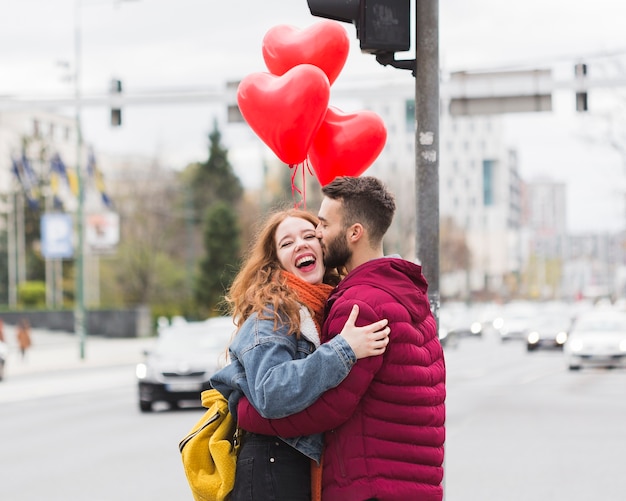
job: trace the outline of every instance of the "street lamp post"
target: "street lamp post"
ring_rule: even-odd
[[[76,165],[76,170],[78,190],[78,198],[76,218],[76,229],[77,239],[75,263],[75,295],[74,324],[75,332],[79,339],[81,360],[85,358],[85,348],[87,333],[84,294],[85,219],[84,214],[85,192],[81,160],[83,145],[81,122],[81,63],[82,59],[81,42],[81,0],[75,0],[75,15],[74,38],[75,62],[74,74],[75,92]],[[115,6],[124,1],[129,2],[138,0],[116,0]]]
[[[74,81],[75,85],[75,116],[76,150],[76,168],[78,196],[76,219],[76,227],[77,239],[75,263],[75,293],[74,324],[75,332],[79,339],[80,358],[85,359],[85,347],[87,334],[85,324],[84,283],[84,184],[81,161],[83,145],[81,122],[81,33],[80,14],[81,0],[75,0],[75,31],[74,35],[75,63]]]

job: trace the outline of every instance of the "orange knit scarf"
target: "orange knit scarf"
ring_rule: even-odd
[[[323,283],[317,284],[312,284],[303,280],[291,273],[283,271],[281,275],[285,278],[287,286],[295,291],[299,301],[303,304],[308,307],[321,337],[321,330],[324,318],[324,309],[325,303],[334,287]]]

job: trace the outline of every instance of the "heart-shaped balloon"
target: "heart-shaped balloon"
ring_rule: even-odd
[[[326,74],[331,85],[335,81],[346,62],[350,47],[350,42],[346,30],[340,23],[328,19],[314,24],[307,28],[301,30],[287,25],[279,25],[274,27],[267,32],[263,40],[262,51],[266,65],[270,72],[276,75],[282,75],[290,69],[300,64],[312,64],[322,69]]]
[[[322,123],[312,142],[308,157],[311,164],[321,185],[325,186],[338,176],[351,176],[358,177],[374,162],[384,147],[387,136],[386,128],[381,117],[372,111],[363,111],[351,113],[345,113],[334,107],[329,107]]]
[[[295,67],[280,76],[263,72],[250,74],[240,82],[237,92],[237,99],[240,111],[248,124],[259,137],[269,146],[279,159],[288,164],[295,165],[305,160],[313,138],[324,118],[330,97],[330,85],[325,73],[315,65],[303,64]]]

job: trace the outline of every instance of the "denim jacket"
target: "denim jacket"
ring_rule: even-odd
[[[356,356],[343,336],[336,336],[329,342],[319,346],[319,334],[307,309],[303,307],[301,311],[301,335],[298,340],[295,335],[287,335],[288,327],[280,324],[275,331],[273,319],[264,320],[253,314],[242,325],[229,347],[230,363],[211,377],[211,385],[228,399],[230,412],[237,417],[237,404],[242,395],[246,396],[252,405],[266,418],[281,418],[305,409],[327,390],[336,386],[345,378],[356,361]],[[323,445],[322,434],[281,439],[307,456],[319,462]]]

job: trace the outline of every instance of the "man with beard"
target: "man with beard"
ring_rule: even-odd
[[[344,267],[348,273],[331,294],[326,306],[326,315],[322,335],[322,342],[332,339],[345,323],[355,303],[360,311],[358,323],[363,325],[382,318],[388,319],[391,331],[385,355],[359,360],[342,384],[325,393],[305,410],[281,419],[264,419],[244,399],[239,406],[239,426],[256,433],[293,437],[325,431],[322,482],[322,501],[442,501],[442,486],[445,431],[445,363],[438,337],[436,321],[431,312],[427,294],[427,285],[419,266],[396,256],[384,257],[383,238],[392,221],[395,210],[395,199],[378,179],[371,177],[339,177],[321,189],[324,195],[319,212],[317,235],[321,240],[325,266]]]

